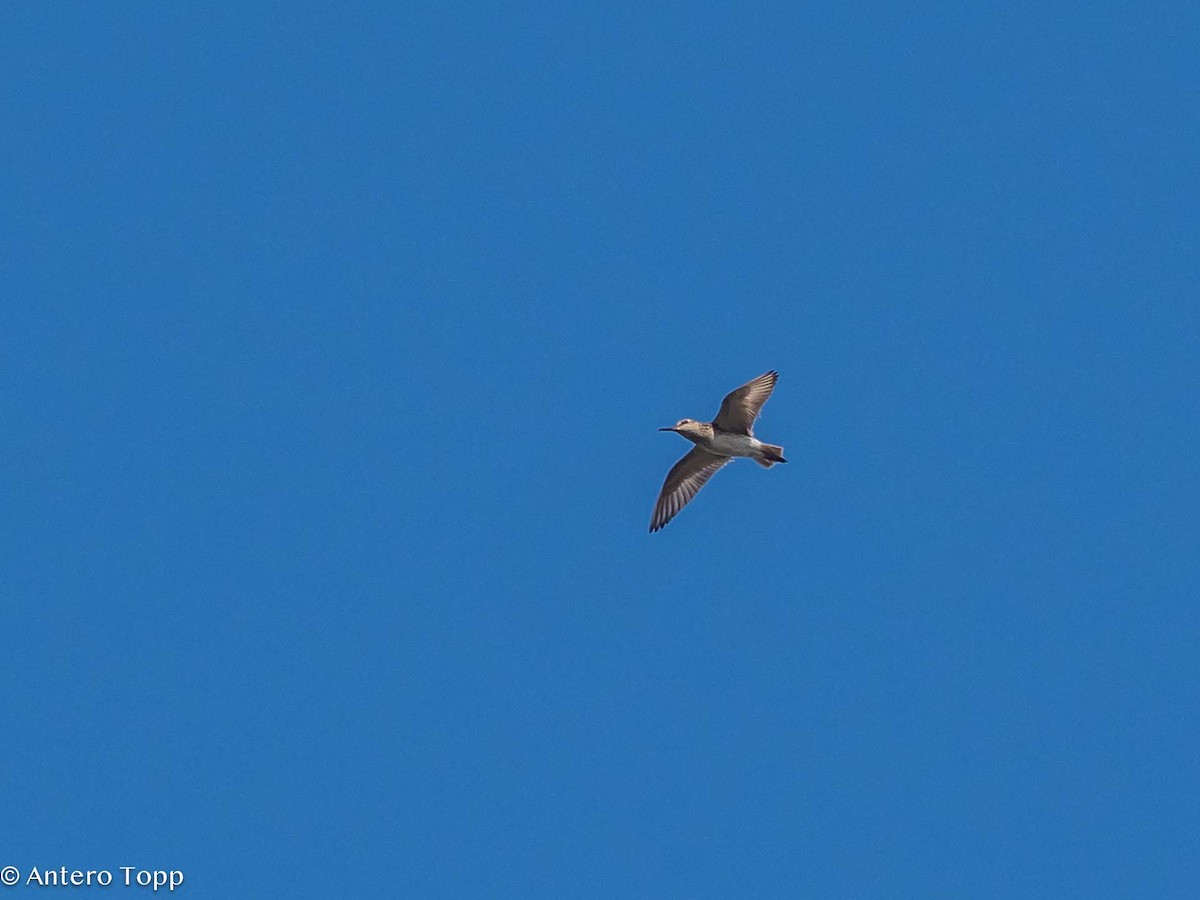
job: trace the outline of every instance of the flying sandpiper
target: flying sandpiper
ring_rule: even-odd
[[[695,496],[712,475],[735,457],[750,457],[765,468],[788,461],[783,457],[783,447],[764,443],[754,437],[752,427],[762,407],[773,391],[778,375],[773,369],[729,393],[724,399],[712,423],[683,418],[675,426],[658,429],[677,433],[697,445],[673,466],[666,478],[655,506],[650,526],[651,533],[661,529]]]

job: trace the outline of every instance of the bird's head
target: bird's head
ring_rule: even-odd
[[[692,419],[685,418],[678,421],[675,426],[660,428],[659,431],[669,431],[685,435],[690,434],[698,434],[702,428],[702,424]]]

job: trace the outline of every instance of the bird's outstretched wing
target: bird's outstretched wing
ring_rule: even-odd
[[[713,424],[716,430],[751,435],[754,422],[760,412],[761,408],[773,391],[778,375],[776,371],[772,370],[754,379],[728,394],[724,399]]]
[[[730,461],[730,457],[714,455],[697,446],[679,460],[668,473],[655,506],[650,527],[651,532],[661,529],[694,497],[714,473]]]

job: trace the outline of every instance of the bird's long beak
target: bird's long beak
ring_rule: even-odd
[[[676,427],[663,427],[658,429],[661,432],[672,432],[676,431]]]

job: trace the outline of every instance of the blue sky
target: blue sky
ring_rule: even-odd
[[[63,4],[7,7],[0,15],[4,139],[0,144],[4,524],[0,866],[183,869],[188,895],[211,897],[1184,897],[1200,892],[1197,688],[1200,488],[1196,10],[1192,4],[398,4]],[[726,391],[773,367],[782,375],[757,430],[788,450],[789,466],[730,465],[661,534],[646,534],[655,493],[687,443],[656,427],[713,414]]]

